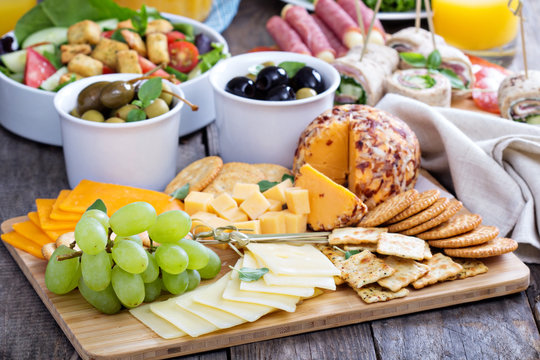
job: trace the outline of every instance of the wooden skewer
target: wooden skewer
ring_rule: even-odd
[[[416,8],[415,23],[415,27],[416,31],[418,31],[420,27],[421,20],[420,18],[421,8],[421,4],[422,0],[416,0]]]
[[[362,61],[368,46],[370,36],[373,29],[374,23],[377,15],[379,11],[382,0],[377,0],[377,1],[370,24],[366,37],[364,40],[364,44],[362,50],[360,61]]]
[[[514,0],[509,0],[507,5],[509,9],[514,15],[519,17],[520,25],[520,33],[522,50],[525,74],[525,78],[528,79],[528,67],[526,51],[526,47],[524,29],[523,6],[522,0],[517,0],[517,4],[514,9],[513,3],[514,5]]]
[[[426,9],[427,18],[428,22],[429,30],[431,32],[432,38],[433,50],[436,50],[436,45],[434,28],[433,21],[433,15],[431,9],[430,0],[424,0],[424,4]]]
[[[356,0],[355,2],[355,6],[357,17],[357,21],[359,26],[364,40],[364,45],[366,42],[366,36],[365,29],[364,25],[363,18],[359,2],[362,0]]]

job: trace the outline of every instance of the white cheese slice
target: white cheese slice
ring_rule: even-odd
[[[222,296],[230,278],[231,271],[217,281],[193,295],[193,302],[206,305],[217,309],[222,310],[237,316],[247,321],[252,322],[276,309],[270,306],[226,300]]]
[[[273,244],[251,243],[247,247],[250,251],[268,267],[274,274],[279,275],[312,276],[329,276],[340,275],[340,271],[334,266],[326,256],[310,244],[306,244],[299,246],[284,244]]]
[[[141,322],[152,330],[156,333],[161,337],[167,339],[171,339],[181,337],[187,334],[169,322],[151,312],[150,308],[150,304],[146,304],[129,310],[130,313]]]
[[[272,272],[267,272],[263,277],[266,284],[276,286],[284,286],[307,287],[314,287],[324,289],[332,290],[336,290],[335,282],[333,277],[325,276],[314,277],[304,276],[293,276],[277,275]]]
[[[240,290],[240,280],[237,271],[232,271],[228,284],[223,293],[223,298],[229,300],[264,305],[270,306],[290,312],[294,312],[296,309],[296,304],[300,299],[300,297],[296,296],[263,293]],[[235,266],[239,270],[242,266],[242,258],[240,258]]]
[[[250,282],[244,281],[240,281],[240,290],[266,293],[279,294],[303,297],[310,297],[314,295],[314,287],[277,286],[271,285],[267,285],[265,281],[262,278],[258,280]],[[253,255],[249,251],[245,251],[243,261],[243,267],[252,268],[260,268],[259,264]]]
[[[179,306],[176,303],[177,298],[172,298],[166,301],[150,304],[151,311],[158,316],[168,321],[189,335],[195,337],[218,330],[218,327],[206,320],[183,309]]]

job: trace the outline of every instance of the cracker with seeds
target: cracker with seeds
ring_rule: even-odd
[[[386,200],[371,210],[369,210],[361,220],[358,226],[367,227],[373,227],[384,223],[410,206],[418,196],[417,190],[412,189],[394,196]]]
[[[430,259],[424,261],[423,263],[429,267],[429,272],[425,275],[412,283],[412,284],[415,289],[419,289],[424,287],[447,279],[458,274],[463,268],[449,257],[441,253],[437,253]]]
[[[201,191],[211,183],[215,179],[222,168],[223,162],[221,158],[217,156],[209,156],[195,161],[181,170],[167,186],[164,193],[170,194],[179,189],[189,183],[189,191]]]
[[[462,279],[475,276],[487,272],[488,268],[482,261],[474,259],[458,258],[453,258],[453,261],[459,264],[463,267],[462,271],[456,275],[445,280],[448,281],[453,280]]]
[[[441,213],[445,210],[449,202],[448,198],[439,198],[437,201],[426,209],[412,216],[394,224],[388,225],[388,232],[398,232],[406,230],[421,224],[435,217]]]
[[[264,175],[264,179],[273,182],[281,182],[284,175],[292,175],[292,172],[288,169],[280,165],[267,163],[261,163],[257,164],[252,165],[260,170],[261,170]]]
[[[431,189],[433,190],[428,190],[421,193],[418,196],[410,206],[386,222],[389,224],[392,224],[398,222],[418,213],[419,212],[427,208],[437,201],[440,195],[440,191],[436,189]]]
[[[390,255],[416,260],[424,260],[425,245],[425,241],[414,237],[393,233],[382,233],[377,246],[377,251],[379,254]]]
[[[485,243],[493,239],[498,236],[499,232],[499,228],[492,226],[485,226],[481,225],[470,232],[453,237],[445,239],[437,240],[430,240],[428,241],[430,245],[435,247],[442,248],[462,248]]]
[[[390,276],[396,271],[390,267],[382,260],[376,257],[374,254],[367,250],[350,257],[341,263],[342,276],[353,289],[361,288],[364,285],[376,282],[381,279]]]
[[[234,185],[237,183],[251,183],[255,184],[264,179],[264,173],[256,167],[248,163],[234,162],[223,164],[223,167],[215,179],[202,191],[205,192],[215,194],[220,194],[224,192],[232,195]]]
[[[365,243],[373,244],[377,243],[381,233],[387,232],[387,228],[363,227],[349,227],[347,228],[342,228],[334,229],[328,238],[329,244],[334,245],[339,245],[346,244],[350,245],[367,244]]]
[[[461,202],[455,199],[451,199],[448,205],[442,213],[431,219],[421,224],[406,230],[405,230],[400,233],[407,235],[415,235],[430,229],[448,220],[458,212],[464,206]]]
[[[394,274],[378,281],[378,284],[394,292],[396,292],[425,275],[429,270],[429,266],[410,259],[406,259],[392,256],[388,256],[383,260],[387,265],[396,270]]]
[[[360,251],[368,250],[372,252],[376,252],[377,250],[377,243],[372,243],[374,244],[368,243],[361,243],[363,244],[351,245],[344,245],[344,249],[345,251],[349,251],[356,250],[362,252]]]
[[[342,262],[346,260],[345,257],[345,252],[337,250],[332,246],[319,245],[317,247],[341,272]],[[345,282],[341,276],[334,276],[334,281],[336,285],[340,285]]]
[[[371,284],[364,287],[355,290],[363,301],[367,303],[373,303],[386,301],[391,300],[397,298],[405,297],[409,293],[409,289],[403,288],[396,292],[391,291],[387,290],[376,284]]]
[[[495,238],[483,244],[476,246],[463,248],[449,249],[444,249],[444,251],[447,255],[465,258],[482,258],[505,254],[514,251],[518,248],[518,244],[515,240],[508,238]]]
[[[425,240],[431,240],[444,239],[465,233],[471,231],[480,225],[482,221],[482,217],[477,214],[461,214],[463,215],[458,215],[451,218],[447,221],[429,230],[416,235],[418,237]]]

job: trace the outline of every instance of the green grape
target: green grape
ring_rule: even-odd
[[[112,249],[112,254],[114,262],[121,268],[126,271],[133,274],[139,274],[145,271],[148,265],[148,257],[144,248],[140,245],[133,241],[121,241],[115,243]]]
[[[191,228],[191,219],[186,212],[179,210],[173,210],[162,213],[158,216],[155,224],[151,227],[148,230],[149,237],[153,240],[161,244],[164,243],[171,243],[181,239],[187,235]]]
[[[90,217],[95,219],[102,224],[106,232],[108,233],[109,229],[109,218],[107,214],[100,210],[96,209],[90,209],[92,210],[88,210],[81,216],[84,217]]]
[[[190,239],[185,238],[180,240],[175,243],[184,249],[188,255],[189,261],[187,268],[191,270],[204,268],[208,264],[209,256],[205,246],[198,242]]]
[[[207,265],[204,268],[198,269],[198,271],[202,279],[211,279],[215,277],[219,273],[221,269],[221,260],[217,254],[211,249],[205,247],[207,252],[209,256],[209,260]]]
[[[121,303],[127,307],[136,307],[144,300],[145,292],[144,282],[139,274],[132,274],[123,270],[119,266],[115,266],[112,270],[111,282],[115,293]]]
[[[104,290],[100,291],[95,291],[88,287],[83,278],[81,277],[78,284],[79,290],[84,299],[98,310],[106,314],[114,314],[118,312],[123,307],[119,300],[115,293],[111,284],[108,285]]]
[[[57,294],[66,294],[76,287],[75,279],[78,281],[79,272],[78,272],[80,264],[78,257],[66,260],[58,261],[57,257],[61,255],[66,255],[75,253],[76,251],[64,245],[60,245],[52,254],[47,265],[45,273],[45,283],[50,292]]]
[[[81,264],[82,276],[87,287],[95,291],[101,291],[107,288],[111,279],[111,273],[112,263],[108,254],[105,250],[104,250],[94,256],[84,252],[81,259]]]
[[[144,302],[151,302],[158,298],[160,296],[162,289],[162,279],[158,277],[152,282],[144,284],[145,288],[145,295]]]
[[[112,229],[118,236],[128,236],[141,233],[151,227],[156,221],[157,215],[155,210],[151,204],[141,201],[139,202],[134,202],[124,206],[116,211],[110,218],[109,222]]]
[[[99,221],[91,217],[81,217],[75,228],[75,239],[77,244],[82,251],[89,254],[94,255],[104,250],[106,246],[108,238],[108,235],[104,228]]]
[[[196,288],[200,283],[201,279],[200,275],[197,270],[186,270],[189,280],[189,284],[186,290],[186,291],[190,291]]]
[[[150,253],[147,251],[145,251],[148,258],[148,265],[146,269],[141,273],[142,280],[146,283],[150,283],[154,282],[157,277],[158,279],[159,273],[159,267],[155,258],[154,254]]]
[[[166,243],[159,246],[155,253],[155,258],[159,266],[162,270],[166,271],[171,274],[179,274],[187,268],[189,259],[187,254],[183,248],[177,245],[171,244]]]
[[[143,246],[143,242],[140,236],[138,235],[132,235],[130,236],[117,236],[114,240],[115,243],[117,243],[124,240],[129,240],[137,243],[141,246]]]
[[[172,274],[165,272],[167,271],[162,271],[162,280],[165,287],[171,294],[178,295],[183,293],[187,290],[189,283],[189,277],[186,270],[178,274]]]

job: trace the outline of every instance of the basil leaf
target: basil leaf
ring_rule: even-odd
[[[146,6],[143,4],[138,14],[133,16],[131,19],[134,28],[141,36],[145,35],[148,22],[148,15],[146,10]]]
[[[305,63],[288,61],[286,61],[281,63],[277,66],[283,68],[287,73],[288,77],[291,78],[295,76],[298,71],[306,65]]]
[[[107,213],[107,209],[105,204],[101,199],[97,199],[93,204],[88,207],[86,211],[88,211],[94,209],[100,210],[106,214]]]
[[[345,259],[349,259],[352,256],[359,253],[361,251],[357,250],[349,250],[345,252]]]
[[[132,109],[128,114],[126,121],[127,122],[132,122],[141,121],[146,119],[146,113],[143,111],[139,109]]]
[[[282,182],[288,179],[290,179],[293,184],[295,179],[293,175],[285,174],[284,173],[281,180]]]
[[[60,58],[60,54],[55,51],[55,52],[44,51],[43,55],[55,68],[57,70],[63,66],[63,65]]]
[[[278,184],[278,182],[272,182],[267,180],[263,180],[259,182],[258,181],[259,188],[261,193],[269,189]]]
[[[403,52],[399,54],[399,55],[402,60],[408,64],[414,67],[423,68],[425,68],[427,64],[427,61],[424,55],[418,53],[408,52]]]
[[[148,106],[154,100],[159,97],[162,91],[162,80],[159,76],[154,78],[150,79],[143,83],[140,88],[138,94],[139,99],[142,100],[143,108]]]
[[[439,72],[450,80],[452,88],[461,90],[465,90],[466,88],[465,84],[463,82],[457,75],[453,70],[442,68],[444,69],[438,69]]]
[[[438,50],[433,50],[429,55],[427,59],[427,68],[430,69],[437,69],[440,67],[442,60],[440,53]]]
[[[232,269],[239,272],[239,278],[241,281],[245,281],[250,282],[259,280],[263,275],[269,272],[269,268],[260,268],[258,269],[243,267],[241,269],[237,269],[231,266],[228,266]]]
[[[132,103],[134,105],[138,107],[142,108],[143,106],[142,102],[140,100],[136,99],[137,100],[133,100]]]
[[[164,70],[168,73],[174,75],[175,75],[176,78],[182,82],[187,81],[188,79],[188,75],[177,70],[176,69],[169,66],[167,66]]]
[[[176,199],[183,200],[185,199],[189,192],[190,184],[189,186],[189,183],[177,189],[171,194],[170,193],[171,197],[172,197]]]
[[[112,35],[111,36],[111,40],[119,41],[120,42],[127,43],[127,42],[121,32],[124,29],[119,29],[115,31],[114,31]]]

